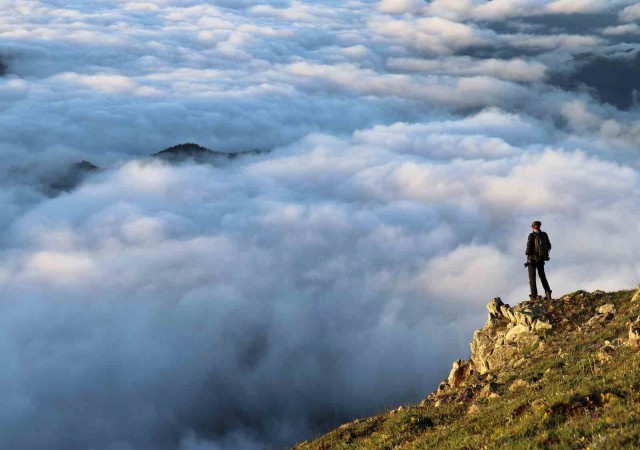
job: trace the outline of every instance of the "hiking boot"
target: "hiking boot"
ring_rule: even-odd
[[[551,297],[552,292],[550,289],[549,291],[545,291],[545,299],[550,300],[552,300],[552,295]]]

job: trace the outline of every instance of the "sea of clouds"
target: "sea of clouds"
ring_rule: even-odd
[[[167,450],[278,449],[323,432],[347,420],[420,399],[437,386],[454,359],[467,357],[472,331],[483,324],[487,299],[496,296],[513,305],[528,296],[524,247],[531,220],[540,219],[554,244],[547,272],[555,295],[578,289],[630,289],[639,281],[640,163],[640,55],[640,3],[622,0],[512,0],[254,1],[0,0],[0,399],[0,447],[15,449]],[[270,150],[221,165],[187,163],[170,165],[143,156],[188,140],[219,151]],[[84,158],[104,168],[71,191],[54,196],[45,186],[51,175]]]

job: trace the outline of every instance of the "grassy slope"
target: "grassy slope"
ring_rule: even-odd
[[[634,291],[587,293],[579,291],[557,300],[538,302],[550,316],[554,328],[543,333],[543,344],[528,350],[514,359],[520,362],[494,373],[475,375],[464,385],[452,392],[458,396],[457,400],[437,406],[430,400],[343,425],[337,429],[313,441],[297,444],[296,449],[491,449],[567,448],[594,449],[640,448],[640,352],[624,345],[628,335],[628,322],[640,315],[640,302],[631,302]],[[595,307],[612,302],[618,310],[612,319],[602,324],[586,325],[587,321],[595,314]],[[491,399],[477,395],[478,388],[494,381],[499,397]],[[516,389],[510,388],[516,379],[520,385],[524,381],[528,385]],[[602,350],[607,339],[614,348],[606,352]],[[476,413],[468,412],[473,404]]]

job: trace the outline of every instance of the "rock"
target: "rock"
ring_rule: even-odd
[[[605,291],[601,290],[596,290],[591,293],[593,295],[605,295],[606,293]]]
[[[632,323],[630,323],[627,345],[633,348],[640,348],[640,316]]]
[[[523,350],[539,343],[541,338],[534,332],[553,328],[544,310],[536,306],[520,304],[513,308],[503,303],[500,298],[492,298],[487,305],[489,316],[485,327],[475,331],[471,346],[471,362],[475,370],[481,375],[491,370],[507,365]]]
[[[498,297],[490,300],[487,306],[488,312],[494,316],[495,317],[499,317],[503,315],[500,311],[500,307],[504,305],[500,298]]]
[[[509,329],[505,336],[505,339],[510,342],[517,340],[517,337],[521,334],[525,333],[529,333],[529,328],[523,325],[517,325]]]
[[[531,384],[521,379],[517,379],[510,385],[509,390],[512,391],[522,388],[529,387],[530,385]]]
[[[476,414],[480,412],[480,409],[478,405],[474,404],[470,406],[467,412],[469,414]]]
[[[609,303],[596,308],[597,313],[602,315],[615,314],[616,310],[615,306],[613,304]]]
[[[478,397],[483,398],[490,398],[491,395],[496,393],[499,385],[495,383],[489,383],[483,387],[480,391],[478,395]]]
[[[435,402],[434,406],[437,408],[441,407],[444,404],[444,400],[443,399],[439,399]]]
[[[608,340],[604,342],[603,346],[599,351],[596,356],[600,361],[604,361],[609,360],[611,359],[613,354],[615,351],[615,346],[611,344],[612,343]]]
[[[473,365],[470,361],[458,360],[453,363],[453,366],[448,377],[448,384],[453,388],[457,387],[464,383],[467,379],[473,372]]]
[[[513,363],[513,367],[516,368],[520,367],[521,366],[526,362],[526,359],[524,358],[520,358],[520,359]]]
[[[459,404],[465,404],[470,402],[476,397],[478,393],[481,389],[481,385],[475,384],[470,386],[466,387],[458,392],[458,393],[455,397],[455,401]]]
[[[585,324],[589,326],[600,324],[601,325],[608,321],[612,319],[616,310],[614,304],[607,304],[601,306],[596,309],[597,314],[590,318]]]
[[[512,323],[516,323],[517,321],[516,317],[515,317],[511,308],[507,305],[503,305],[500,310],[500,313],[501,311],[503,317],[507,319]]]
[[[639,283],[638,288],[632,297],[631,302],[638,302],[639,299],[640,301],[640,285]]]
[[[538,331],[552,329],[552,325],[547,321],[541,318],[537,318],[532,325],[532,329],[536,331]]]

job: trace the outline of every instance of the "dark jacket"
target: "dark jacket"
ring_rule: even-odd
[[[551,244],[547,233],[540,231],[536,237],[536,233],[532,232],[529,234],[525,253],[529,262],[543,262],[549,260],[549,252],[551,249]],[[539,239],[539,247],[536,246],[536,239]]]

